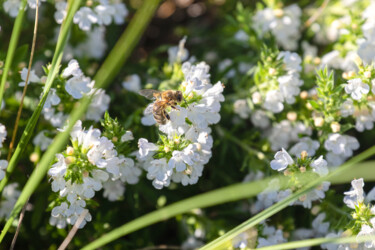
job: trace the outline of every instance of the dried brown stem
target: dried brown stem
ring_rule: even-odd
[[[58,250],[62,250],[66,249],[66,248],[71,241],[75,235],[78,229],[80,224],[81,224],[89,210],[85,209],[78,218],[72,229],[71,229],[69,233],[62,243],[59,247]]]
[[[11,244],[10,250],[13,250],[19,233],[22,221],[24,217],[25,212],[28,204],[29,198],[28,200],[22,209],[22,211],[21,211],[17,227],[16,231]]]
[[[313,15],[305,22],[304,27],[305,28],[311,27],[310,26],[311,24],[315,22],[322,13],[328,4],[330,0],[324,0],[324,1],[317,11],[316,11],[314,15]]]
[[[38,20],[39,4],[39,0],[36,0],[36,4],[35,21],[34,28],[32,45],[29,62],[27,75],[26,77],[25,84],[22,95],[19,108],[17,113],[17,117],[15,123],[12,136],[11,142],[9,146],[9,150],[7,158],[8,162],[12,156],[14,144],[17,133],[19,122],[23,107],[24,98],[26,94],[29,78],[33,59],[35,48],[37,34]]]

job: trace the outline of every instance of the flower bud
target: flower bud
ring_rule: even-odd
[[[284,11],[281,9],[275,9],[274,11],[274,15],[279,18],[283,16],[284,15]]]
[[[180,139],[179,138],[175,138],[174,141],[175,144],[179,144],[180,143]]]
[[[39,161],[40,157],[38,153],[36,152],[32,152],[34,153],[31,153],[29,158],[31,162],[35,163]]]
[[[341,127],[339,123],[337,122],[332,122],[330,125],[331,128],[333,133],[336,133],[340,131]]]
[[[72,156],[69,156],[65,158],[65,163],[69,165],[70,164],[75,162],[76,160],[76,158]]]
[[[272,68],[270,68],[268,72],[271,76],[272,76],[276,74],[276,69]]]
[[[347,72],[343,72],[342,74],[342,78],[347,79],[349,79],[348,73]]]
[[[355,76],[355,72],[353,71],[349,71],[348,73],[348,77],[351,78]]]
[[[299,197],[299,200],[302,202],[306,200],[307,196],[305,195],[303,195]]]
[[[260,104],[262,102],[262,98],[260,93],[258,92],[254,92],[252,95],[252,100],[254,104]]]
[[[315,117],[314,120],[314,125],[317,127],[322,127],[324,123],[324,119],[321,117]]]
[[[315,57],[313,61],[315,65],[319,65],[321,62],[321,61],[320,57]]]
[[[74,153],[74,148],[70,146],[68,146],[66,150],[67,155],[72,156]]]
[[[301,173],[305,173],[306,171],[306,167],[303,166],[299,168]],[[302,151],[305,152],[307,151]],[[301,152],[301,154],[302,154],[302,153]]]
[[[306,159],[308,155],[307,150],[306,152],[305,150],[301,152],[301,159],[304,160]]]
[[[307,99],[308,97],[308,92],[306,91],[302,91],[300,94],[300,98],[303,99]]]
[[[297,113],[292,111],[291,111],[287,113],[287,119],[290,121],[296,121],[297,117]]]
[[[371,78],[371,71],[365,71],[364,74],[365,77],[367,78]]]
[[[320,209],[321,211],[320,206],[313,206],[311,210],[311,212],[313,215],[317,215],[320,211]]]
[[[164,149],[165,153],[168,153],[170,150],[171,149],[167,146],[165,146]]]
[[[292,173],[287,169],[283,172],[284,174],[284,176],[288,176]]]
[[[112,139],[112,142],[118,142],[118,137],[114,136]]]
[[[47,80],[47,76],[42,76],[40,80],[41,82],[41,83],[45,84]]]

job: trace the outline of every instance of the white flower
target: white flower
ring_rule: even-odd
[[[374,54],[375,48],[375,44],[373,40],[366,40],[360,43],[359,42],[358,52],[357,50],[358,55],[363,61],[364,63],[369,64],[370,64],[375,61],[375,52]],[[370,32],[367,32],[363,34],[367,34]],[[371,28],[374,29],[374,27]]]
[[[374,119],[370,113],[366,112],[362,112],[362,113],[356,116],[356,122],[355,127],[357,131],[362,132],[365,130],[371,130],[374,126]]]
[[[91,80],[89,77],[79,76],[75,76],[71,78],[66,82],[65,89],[73,98],[77,99],[81,99],[83,96],[83,95],[88,93],[91,91],[91,87],[89,86],[91,82]]]
[[[67,168],[67,167],[64,156],[62,154],[58,154],[56,155],[57,161],[56,163],[52,165],[48,172],[48,176],[49,175],[53,177],[60,177],[65,175]]]
[[[5,141],[7,134],[6,127],[2,124],[0,122],[0,148],[4,147],[3,146],[3,142]]]
[[[285,75],[278,77],[279,87],[281,93],[288,104],[293,104],[295,101],[295,97],[296,95],[297,97],[300,92],[300,88],[299,88],[303,83],[303,81],[299,79],[296,75],[292,74],[287,74],[289,75]]]
[[[150,152],[158,150],[159,147],[155,144],[153,143],[149,143],[147,139],[141,138],[138,140],[139,154],[140,158],[143,158],[149,155]]]
[[[99,121],[102,117],[104,113],[108,110],[110,101],[110,97],[106,94],[104,89],[100,89],[96,90],[97,89],[92,89],[88,95],[94,95],[89,106],[87,110],[86,117],[86,119],[90,120]]]
[[[94,29],[88,33],[88,36],[84,42],[79,44],[74,50],[74,55],[81,58],[88,58],[101,59],[104,55],[107,48],[107,43],[105,39],[105,27],[101,26],[99,27],[92,28]]]
[[[55,11],[54,16],[54,17],[57,23],[60,24],[62,23],[65,18],[67,14],[66,10],[67,4],[65,1],[57,1],[59,2],[55,2],[56,13]]]
[[[157,159],[150,162],[150,165],[148,169],[147,177],[149,180],[153,180],[153,185],[156,189],[160,189],[164,186],[169,186],[171,177],[173,170],[167,163],[166,159],[164,158],[160,158],[162,159]]]
[[[113,6],[109,5],[99,5],[95,7],[95,10],[97,14],[97,19],[98,17],[97,23],[100,25],[109,25],[112,21],[112,17],[115,13],[115,10]]]
[[[124,142],[134,140],[134,137],[132,132],[130,131],[126,131],[124,135],[122,136],[120,140],[122,141],[120,142]]]
[[[115,24],[123,24],[125,21],[125,19],[128,15],[128,11],[124,3],[116,3],[112,5],[114,9],[113,17]]]
[[[103,196],[109,200],[110,201],[114,201],[119,200],[124,193],[125,191],[125,187],[122,181],[118,180],[113,181],[111,180],[106,181],[108,182],[103,183],[103,190],[104,188]]]
[[[96,23],[99,21],[98,17],[90,8],[86,7],[81,7],[76,13],[74,16],[73,21],[76,24],[78,24],[79,28],[85,31],[89,31],[91,29],[91,25]]]
[[[283,233],[281,229],[276,230],[274,227],[271,227],[266,225],[264,226],[262,234],[265,237],[259,237],[258,239],[258,243],[257,248],[274,245],[286,242],[286,240],[283,236]]]
[[[355,209],[355,206],[358,206],[358,204],[363,202],[364,200],[364,189],[363,191],[364,183],[363,178],[361,178],[357,180],[353,180],[351,183],[352,187],[350,191],[344,192],[345,196],[344,199],[344,203],[350,208]]]
[[[51,108],[52,104],[54,106],[60,103],[61,99],[59,97],[56,93],[56,89],[51,87],[47,97],[44,105],[43,108],[47,108],[47,109]]]
[[[328,152],[326,155],[326,157],[328,165],[334,167],[339,166],[343,164],[346,158],[347,157],[345,157],[341,155],[334,154],[333,152]]]
[[[291,154],[296,155],[294,156],[300,157],[302,151],[306,151],[309,157],[310,156],[314,156],[316,152],[320,145],[318,141],[314,140],[313,140],[309,137],[302,137],[299,142],[296,144],[289,150]]]
[[[0,202],[0,217],[1,219],[5,219],[9,217],[11,212],[12,211],[17,200],[21,193],[17,188],[18,188],[18,183],[13,183],[5,186],[2,192],[2,198]]]
[[[329,227],[329,222],[322,222],[326,219],[326,215],[325,213],[321,213],[313,220],[312,225],[313,228],[316,233],[316,236],[324,236],[328,233]]]
[[[282,151],[278,151],[275,155],[275,160],[272,160],[270,164],[272,169],[276,170],[281,171],[285,169],[290,165],[294,163],[293,159],[290,156],[287,151],[286,152],[284,148],[282,148]]]
[[[28,4],[31,9],[35,9],[36,7],[36,0],[27,0]],[[41,3],[41,2],[45,2],[47,0],[39,0],[39,7]]]
[[[168,59],[170,64],[172,64],[176,62],[183,62],[188,59],[189,53],[187,49],[185,48],[186,38],[185,36],[183,39],[181,39],[178,46],[174,46],[169,48],[168,51]]]
[[[296,204],[301,204],[303,207],[311,209],[312,203],[313,201],[320,200],[324,198],[325,198],[325,192],[329,189],[330,183],[331,182],[324,181],[317,187],[310,192],[306,194],[299,197],[299,201],[296,202]]]
[[[254,125],[255,126],[263,129],[267,128],[270,124],[270,120],[266,113],[262,110],[257,110],[251,114],[251,120]]]
[[[73,59],[69,61],[68,66],[68,67],[64,69],[61,76],[65,78],[69,77],[70,76],[79,77],[83,75],[83,73],[81,69],[80,68],[78,61],[74,59]]]
[[[8,0],[3,3],[3,5],[4,11],[10,15],[12,17],[17,17],[19,10],[21,6],[21,1],[19,0]]]
[[[134,184],[138,183],[139,179],[139,175],[140,176],[142,172],[141,169],[136,166],[135,165],[133,159],[124,157],[125,156],[121,155],[119,157],[121,161],[120,165],[119,166],[120,174],[120,178],[122,182],[130,184]]]
[[[0,160],[0,180],[2,180],[5,176],[5,171],[8,165],[8,161],[4,160]]]
[[[349,136],[345,135],[341,135],[337,133],[335,133],[329,135],[327,140],[325,141],[324,146],[328,151],[332,151],[334,154],[338,155],[342,155],[346,157],[351,157],[353,153],[353,150],[355,150],[359,148],[359,144],[357,139],[354,137]]]
[[[21,75],[21,79],[24,80],[17,85],[22,87],[26,85],[25,84],[28,72],[28,69],[24,67],[20,73]],[[34,82],[35,83],[40,82],[40,78],[36,75],[34,70],[31,70],[29,75],[28,84],[30,84],[30,82]]]
[[[126,80],[122,82],[122,87],[129,91],[137,93],[141,90],[141,81],[140,77],[136,74],[134,74],[126,77]]]
[[[283,102],[284,100],[282,93],[278,90],[272,90],[267,92],[264,104],[263,103],[264,108],[275,113],[280,113],[284,108]]]
[[[363,94],[367,95],[369,93],[369,89],[370,89],[368,85],[362,82],[363,81],[359,78],[357,78],[348,81],[348,84],[345,84],[345,91],[348,95],[349,93],[353,99],[359,101],[362,97]]]
[[[44,151],[49,147],[53,140],[45,135],[46,130],[42,130],[37,134],[33,140],[33,144],[40,147],[41,150]]]
[[[353,100],[351,99],[347,99],[342,105],[340,108],[340,110],[342,117],[347,117],[353,114],[354,113],[354,109]]]
[[[312,162],[310,166],[312,167],[314,172],[315,172],[321,176],[324,176],[328,174],[327,162],[323,159],[323,156],[320,156],[320,157]]]
[[[246,99],[239,99],[235,101],[233,106],[234,108],[234,113],[238,114],[241,118],[246,119],[248,118],[250,113],[250,109],[247,103]]]
[[[303,69],[302,68],[301,66],[302,60],[298,54],[293,52],[287,51],[281,51],[278,56],[278,59],[282,58],[285,65],[285,69],[289,71],[291,73],[299,72]]]
[[[357,237],[366,236],[370,236],[374,237],[375,235],[375,228],[373,227],[368,226],[370,225],[363,224],[361,228],[361,231],[358,233]],[[364,243],[365,249],[374,249],[375,247],[375,240],[371,240],[373,241],[368,241]]]

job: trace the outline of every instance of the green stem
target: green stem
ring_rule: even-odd
[[[17,45],[23,21],[23,19],[25,11],[25,7],[27,3],[27,0],[23,0],[20,7],[18,14],[13,27],[12,34],[10,39],[10,43],[8,49],[3,71],[2,74],[0,89],[0,105],[2,102],[5,88],[5,84],[7,80],[9,70],[13,60],[14,55]]]

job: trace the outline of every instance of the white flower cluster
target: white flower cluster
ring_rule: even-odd
[[[73,147],[68,147],[65,153],[56,155],[57,161],[50,169],[48,173],[52,180],[52,190],[59,193],[59,197],[64,201],[59,205],[53,208],[51,214],[50,224],[55,225],[59,228],[63,228],[68,223],[73,225],[86,206],[86,200],[93,198],[96,192],[104,188],[104,196],[111,201],[119,199],[123,194],[125,183],[134,184],[138,182],[141,170],[134,166],[134,161],[130,158],[118,154],[112,142],[107,138],[101,135],[100,130],[91,127],[87,130],[82,130],[82,122],[78,120],[70,134]],[[91,216],[88,212],[85,219],[79,227],[83,227],[87,222],[91,220]]]
[[[370,92],[370,86],[366,83],[360,78],[356,78],[347,81],[349,82],[345,85],[345,92],[350,95],[351,98],[349,98],[341,105],[340,110],[342,116],[345,117],[351,116],[356,119],[355,127],[357,131],[362,132],[365,130],[370,130],[374,127],[375,117],[375,102],[370,100],[369,102],[367,98],[372,98],[367,96]],[[371,93],[375,95],[375,79],[371,79]]]
[[[12,210],[21,193],[17,188],[18,188],[18,183],[13,183],[5,186],[2,192],[2,198],[0,202],[0,220],[3,220],[8,218],[9,217]]]
[[[358,45],[358,50],[357,52],[360,57],[364,63],[371,65],[374,61],[375,63],[375,31],[374,33],[375,27],[375,18],[373,14],[375,10],[375,3],[371,1],[371,4],[363,11],[362,16],[363,20],[365,20],[361,27],[362,31],[363,31],[364,39],[358,39],[357,43]]]
[[[253,18],[253,28],[258,32],[260,37],[263,37],[266,32],[271,32],[280,46],[287,50],[296,50],[298,46],[298,40],[300,37],[300,31],[299,31],[301,22],[300,20],[302,12],[300,8],[297,4],[293,4],[283,9],[272,9],[268,7],[257,11]]]
[[[73,22],[78,25],[81,30],[87,31],[91,30],[91,26],[94,24],[103,25],[109,25],[113,22],[116,24],[123,24],[128,14],[128,10],[123,2],[116,0],[112,1],[108,0],[94,0],[91,7],[84,6],[80,8],[76,13],[73,19]],[[66,7],[67,3],[64,1],[59,1],[55,3],[56,11],[54,15],[55,19],[57,23],[61,24],[66,16]]]
[[[292,190],[288,189],[284,190],[280,190],[280,184],[278,179],[274,179],[269,183],[267,188],[262,192],[257,195],[257,201],[252,205],[251,210],[252,213],[256,213],[266,208],[271,206],[271,205],[284,199],[292,193]],[[325,197],[325,193],[329,188],[330,182],[325,181],[319,186],[310,192],[298,198],[300,199],[293,204],[297,205],[301,205],[306,208],[311,208],[313,201],[320,200]],[[292,158],[286,150],[283,149],[275,154],[275,159],[271,161],[270,165],[272,169],[280,172],[283,171],[285,175],[291,175],[288,167],[296,164]],[[314,160],[307,166],[303,166],[299,168],[300,172],[307,172],[307,167],[311,167],[311,170],[320,176],[324,176],[328,174],[327,162],[323,158],[321,155],[320,157]]]
[[[282,243],[287,242],[287,240],[284,236],[282,229],[277,229],[273,226],[269,226],[263,221],[261,224],[261,228],[257,233],[255,229],[250,229],[242,233],[237,236],[232,240],[232,244],[234,249],[244,249],[255,248],[255,242],[257,242],[256,248],[270,246]]]
[[[86,119],[90,120],[99,121],[104,113],[109,107],[110,98],[103,89],[97,89],[93,88],[94,84],[90,77],[84,75],[77,61],[73,59],[68,63],[68,67],[62,71],[61,77],[65,82],[65,91],[74,99],[80,99],[84,96],[89,96],[94,95],[86,114]],[[61,103],[62,93],[58,93],[55,88],[51,88],[43,108],[44,118],[50,122],[55,127],[62,127],[67,119],[68,115],[64,113],[59,104]]]
[[[292,123],[292,122],[288,120],[284,120],[279,123],[274,124],[268,137],[269,141],[271,144],[271,149],[274,151],[279,150],[282,148],[288,148],[291,143],[296,142],[303,142],[310,145],[310,143],[307,143],[306,139],[300,139],[298,135],[303,135],[312,136],[312,129],[301,122]],[[303,147],[299,146],[294,146],[294,149],[292,150],[292,154],[298,153],[298,149]],[[314,145],[311,145],[312,149],[314,148]],[[312,156],[314,155],[309,155]]]
[[[166,134],[169,145],[156,145],[143,138],[139,139],[139,160],[143,162],[143,166],[148,173],[147,178],[153,181],[154,187],[160,189],[165,186],[169,186],[171,180],[184,185],[193,184],[197,183],[198,179],[202,174],[204,165],[208,162],[211,156],[211,150],[213,142],[209,125],[219,122],[220,118],[219,112],[221,107],[220,102],[224,101],[223,90],[223,86],[220,81],[214,85],[210,84],[209,66],[203,62],[193,65],[186,61],[182,66],[182,68],[185,78],[180,87],[188,106],[184,107],[179,106],[169,112],[170,120],[164,125],[159,125],[159,130]],[[151,110],[153,103],[144,111],[145,117],[141,118],[144,125],[151,125],[155,123]],[[158,158],[159,153],[163,153],[166,157]]]
[[[295,103],[295,96],[299,95],[300,91],[299,87],[303,85],[303,82],[300,78],[299,74],[302,68],[301,63],[302,61],[298,54],[287,51],[284,51],[279,53],[278,59],[282,59],[285,66],[286,74],[278,77],[277,79],[278,83],[277,89],[273,89],[268,91],[265,96],[265,101],[263,105],[264,108],[274,113],[280,113],[284,108],[283,102],[290,104]]]
[[[19,11],[21,7],[21,4],[22,0],[7,0],[3,2],[3,7],[5,12],[9,14],[9,16],[13,17],[17,17]],[[31,9],[35,9],[36,7],[36,0],[27,0],[27,6],[31,8]],[[40,6],[41,2],[45,2],[47,0],[40,0],[39,3]]]
[[[324,147],[328,152],[326,156],[328,162],[330,166],[338,166],[344,163],[346,159],[352,156],[353,154],[353,150],[357,150],[360,146],[358,140],[354,137],[346,135],[342,135],[337,133],[331,133],[333,134],[329,134],[327,139],[324,143]]]
[[[375,187],[366,195],[363,189],[364,185],[363,178],[351,181],[352,187],[350,191],[345,192],[344,203],[350,208],[354,210],[352,214],[353,219],[356,220],[355,225],[359,227],[357,237],[366,236],[371,236],[375,235],[375,206],[370,203],[371,201],[375,201]],[[352,249],[350,244],[345,244],[338,245],[330,244],[325,244],[321,246],[324,249],[334,250],[339,249]],[[375,241],[373,240],[362,243],[357,246],[358,249],[375,249]],[[334,232],[327,235],[326,237],[338,237],[342,236],[342,232],[334,233]]]

